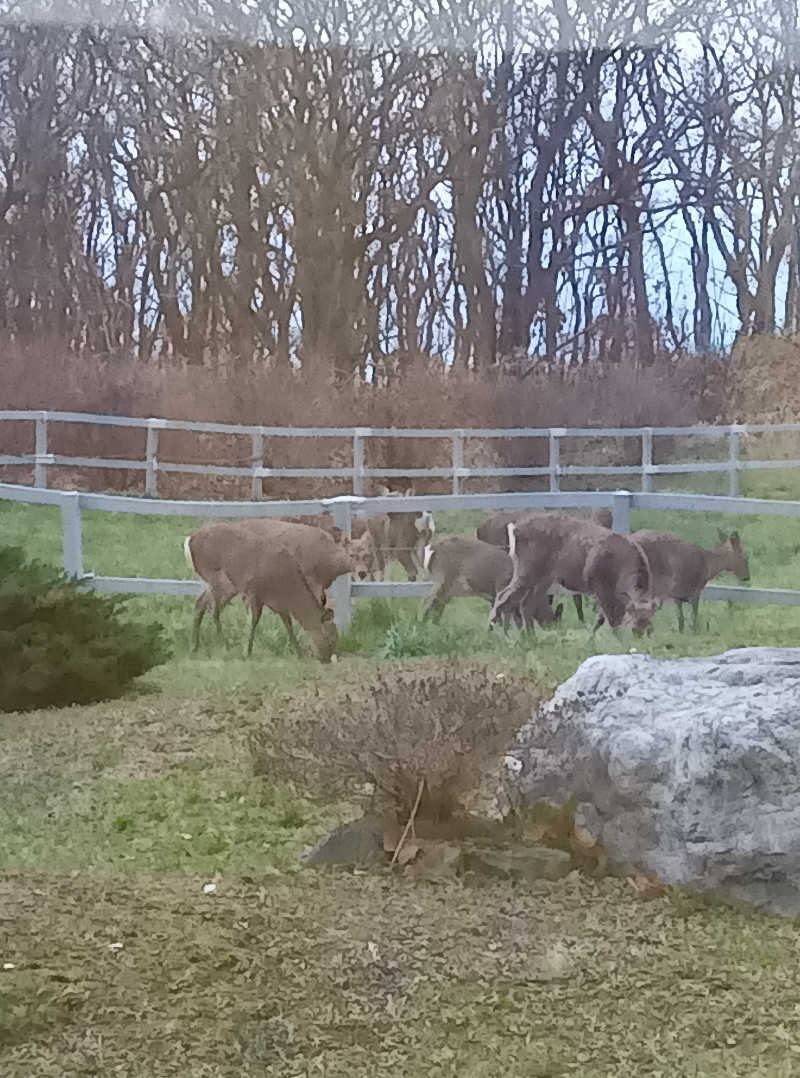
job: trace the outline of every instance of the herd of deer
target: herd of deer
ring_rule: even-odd
[[[220,612],[237,594],[242,596],[251,618],[246,655],[251,654],[255,631],[265,606],[281,616],[294,650],[302,653],[293,629],[293,618],[305,629],[320,660],[329,662],[339,640],[326,593],[336,577],[349,572],[361,579],[383,577],[388,563],[398,559],[412,581],[425,572],[433,582],[430,594],[422,601],[422,616],[440,617],[447,603],[456,596],[483,596],[492,603],[489,625],[513,623],[527,629],[559,623],[564,606],[553,607],[553,595],[572,594],[579,620],[584,623],[583,595],[595,599],[598,615],[595,630],[605,622],[613,628],[628,627],[639,633],[650,630],[653,614],[667,600],[677,605],[679,630],[684,628],[683,603],[691,603],[696,631],[700,594],[709,581],[726,570],[744,581],[749,579],[748,560],[737,534],[723,535],[716,549],[704,549],[667,532],[643,531],[625,534],[612,531],[611,511],[603,509],[587,517],[560,511],[493,512],[478,528],[476,537],[453,535],[434,541],[434,522],[431,513],[389,513],[353,521],[350,538],[343,535],[330,516],[307,518],[262,518],[207,524],[184,541],[188,563],[206,583],[195,609],[193,644],[197,650],[201,623],[208,610],[220,632]],[[381,496],[395,494],[383,488]]]

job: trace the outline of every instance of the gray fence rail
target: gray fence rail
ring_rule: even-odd
[[[63,567],[66,573],[98,591],[113,593],[197,596],[204,588],[200,581],[189,579],[159,579],[99,576],[84,570],[82,512],[89,510],[145,515],[215,518],[310,516],[331,512],[337,525],[349,536],[352,518],[388,512],[429,510],[435,512],[453,510],[611,508],[615,530],[629,533],[631,510],[641,509],[800,517],[800,501],[789,501],[683,494],[636,493],[627,491],[601,492],[498,493],[369,498],[350,495],[300,501],[222,502],[145,499],[114,495],[58,491],[0,483],[0,500],[56,506],[61,510],[62,526]],[[337,578],[330,590],[337,625],[342,629],[352,618],[352,599],[366,597],[403,598],[423,597],[430,590],[430,582],[354,582],[348,575]],[[704,589],[703,599],[800,606],[800,591],[713,585]]]
[[[367,478],[450,478],[453,494],[460,494],[466,479],[534,476],[547,477],[550,491],[559,492],[562,477],[638,476],[642,493],[651,491],[654,476],[703,473],[727,473],[729,496],[739,495],[739,473],[749,470],[767,470],[800,467],[800,459],[749,460],[741,458],[741,442],[744,435],[770,433],[800,433],[800,423],[670,427],[418,429],[351,427],[273,427],[63,412],[0,410],[0,423],[33,423],[33,454],[0,454],[0,465],[33,466],[35,487],[47,489],[49,469],[60,466],[143,471],[145,496],[158,497],[158,478],[161,473],[250,478],[252,499],[262,499],[264,478],[350,478],[354,495],[363,495]],[[98,458],[50,453],[49,429],[55,424],[81,424],[143,430],[142,456],[138,459]],[[197,464],[159,459],[159,433],[166,431],[236,435],[250,440],[247,466]],[[298,437],[350,440],[352,447],[352,465],[338,468],[269,467],[265,462],[265,439]],[[451,463],[446,467],[416,468],[367,468],[365,446],[372,438],[449,440]],[[547,440],[548,464],[537,467],[466,467],[464,463],[467,440],[512,439]],[[623,465],[563,465],[560,452],[566,440],[575,438],[629,438],[640,443],[639,463]],[[654,464],[654,442],[661,437],[694,437],[727,442],[727,452],[725,460]]]

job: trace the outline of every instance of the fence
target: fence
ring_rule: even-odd
[[[651,492],[654,476],[702,473],[728,473],[728,496],[738,496],[740,472],[800,467],[800,460],[741,460],[741,439],[744,434],[800,433],[800,423],[673,427],[438,429],[269,427],[41,411],[0,411],[0,421],[34,423],[34,454],[0,454],[0,465],[34,465],[34,486],[47,489],[49,469],[56,466],[144,471],[144,495],[157,498],[159,473],[176,473],[251,478],[251,498],[262,499],[264,478],[350,478],[354,495],[364,495],[365,478],[450,478],[453,494],[460,494],[464,479],[547,476],[550,492],[559,492],[562,477],[639,475],[641,492]],[[141,459],[109,459],[67,456],[48,452],[49,425],[70,423],[141,429],[145,435]],[[247,466],[206,465],[159,460],[159,433],[166,430],[249,437],[251,463]],[[346,438],[352,441],[352,466],[336,468],[273,468],[264,465],[265,439],[294,437]],[[365,465],[365,444],[370,438],[450,440],[452,461],[448,467],[418,468],[370,468]],[[464,467],[464,450],[467,439],[547,439],[549,460],[545,467]],[[561,463],[561,449],[566,438],[634,438],[640,442],[640,463],[625,465],[570,465]],[[727,440],[726,460],[654,464],[654,439],[681,436]]]
[[[313,516],[330,510],[337,525],[349,536],[352,517],[402,511],[439,511],[472,509],[585,508],[612,508],[614,530],[629,533],[631,510],[672,510],[800,517],[800,502],[698,495],[616,492],[497,493],[370,498],[349,495],[331,498],[300,501],[242,502],[176,501],[40,489],[0,483],[0,499],[60,507],[62,518],[63,565],[67,573],[99,591],[132,594],[198,595],[204,587],[196,580],[107,577],[84,572],[82,545],[82,511],[97,510],[143,515],[173,515],[208,518],[224,518],[254,516]],[[351,622],[353,597],[423,597],[430,589],[430,582],[353,582],[349,576],[338,577],[329,592],[340,629]],[[708,586],[703,593],[704,599],[800,606],[800,591],[732,586]]]

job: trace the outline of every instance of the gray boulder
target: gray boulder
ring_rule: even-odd
[[[343,824],[324,835],[314,846],[303,853],[302,860],[311,865],[353,865],[382,864],[387,860],[383,847],[383,829],[382,820],[376,816],[366,815],[353,821]]]
[[[557,880],[567,875],[573,868],[572,857],[566,852],[559,849],[533,845],[498,849],[479,847],[471,847],[463,851],[463,859],[464,867],[479,874],[502,879],[512,879],[530,882],[541,880]]]
[[[577,822],[599,838],[615,870],[652,872],[665,882],[713,892],[726,899],[744,901],[768,912],[800,914],[800,648],[745,648],[709,658],[662,660],[639,654],[596,656],[586,661],[520,733],[506,779],[525,800],[563,803],[573,796],[578,800]]]

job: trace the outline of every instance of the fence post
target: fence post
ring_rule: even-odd
[[[256,432],[251,435],[252,449],[252,462],[253,474],[251,482],[251,495],[253,500],[259,500],[263,499],[263,476],[256,474],[256,469],[263,469],[263,455],[264,449],[262,432]]]
[[[334,619],[338,630],[343,630],[350,624],[352,617],[351,575],[347,573],[336,578],[328,590],[329,599],[334,609]],[[340,528],[346,537],[350,539],[352,515],[350,499],[346,498],[341,500],[337,499],[331,499],[331,506],[335,525]]]
[[[365,466],[364,449],[364,438],[369,432],[370,428],[355,428],[353,432],[353,449],[352,453],[353,463],[353,494],[359,496],[363,496],[364,492],[364,470]]]
[[[740,439],[741,435],[746,429],[744,425],[735,424],[730,426],[729,435],[728,485],[729,496],[738,497],[740,492],[739,483]]]
[[[653,463],[653,432],[651,427],[646,427],[642,429],[642,465],[641,488],[642,492],[652,492],[652,475],[650,470]]]
[[[154,498],[158,496],[157,481],[157,473],[158,463],[157,459],[158,447],[158,430],[155,425],[157,421],[148,419],[146,445],[146,465],[145,496]]]
[[[47,425],[47,411],[41,411],[35,419],[35,453],[34,476],[34,486],[47,489],[48,438]]]
[[[631,492],[624,490],[617,490],[612,497],[612,527],[614,531],[624,533],[630,533],[631,527],[631,512],[632,496]]]
[[[83,576],[82,533],[82,521],[80,500],[82,496],[77,492],[68,492],[61,496],[60,501],[62,520],[62,533],[63,565],[65,573],[70,576],[79,579]]]
[[[463,430],[453,431],[452,440],[452,494],[461,494],[461,478],[459,472],[464,467],[463,460],[464,436]]]
[[[560,438],[565,432],[565,428],[551,428],[549,432],[549,488],[551,492],[560,492],[560,487],[559,479],[560,471]]]

